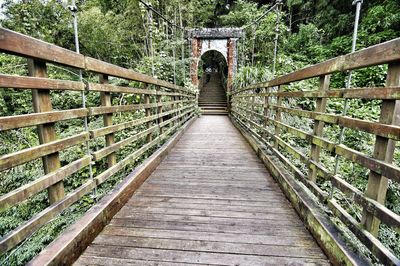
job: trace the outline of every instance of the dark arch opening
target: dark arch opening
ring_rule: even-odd
[[[209,50],[202,55],[199,62],[198,69],[198,77],[200,82],[199,86],[203,85],[201,81],[204,81],[207,73],[219,73],[220,76],[223,83],[224,88],[226,87],[226,83],[228,71],[228,68],[226,60],[222,53],[216,50]]]
[[[219,51],[213,50],[209,50],[202,55],[200,59],[198,67],[199,85],[199,105],[203,110],[208,108],[225,110],[227,106],[226,90],[228,69],[227,63],[225,58]]]

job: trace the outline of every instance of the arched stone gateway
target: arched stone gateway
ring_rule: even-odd
[[[228,68],[227,85],[227,91],[231,91],[233,77],[237,68],[237,48],[236,43],[242,34],[242,30],[239,28],[204,28],[200,29],[189,29],[188,36],[191,42],[191,54],[192,60],[190,70],[191,79],[193,84],[197,86],[199,84],[198,75],[198,66],[201,56],[208,51],[215,50],[221,53],[226,59]]]

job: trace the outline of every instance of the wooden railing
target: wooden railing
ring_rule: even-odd
[[[266,149],[279,159],[284,168],[300,181],[318,198],[319,202],[327,206],[334,215],[339,218],[356,237],[384,264],[400,265],[400,260],[376,238],[381,222],[399,233],[400,227],[400,216],[384,206],[388,185],[388,179],[400,183],[400,168],[392,162],[396,142],[400,140],[400,38],[323,62],[266,82],[234,90],[231,96],[232,106],[231,117]],[[388,64],[386,87],[337,89],[330,89],[330,75],[336,73],[374,66]],[[361,99],[367,102],[373,100],[381,100],[379,121],[369,121],[327,112],[327,101],[333,99]],[[324,129],[331,125],[368,133],[375,136],[374,151],[369,155],[339,142],[330,140],[324,133]],[[337,155],[343,160],[348,160],[370,170],[368,183],[364,192],[359,190],[334,171],[334,159]],[[363,218],[358,220],[348,213],[342,203],[335,197],[339,194],[344,195],[359,208]],[[319,77],[319,88],[312,91],[292,91],[296,82]],[[298,99],[308,99],[316,104],[314,111],[303,109],[293,105]],[[331,159],[323,162],[319,159],[323,151]],[[290,123],[291,118],[300,119],[300,123]],[[295,145],[298,140],[307,145]]]
[[[16,90],[32,90],[32,102],[34,113],[0,117],[0,132],[27,127],[37,127],[39,145],[0,155],[0,173],[4,178],[9,170],[37,159],[42,159],[45,175],[23,185],[18,188],[0,196],[0,211],[6,210],[26,200],[47,189],[49,205],[44,209],[0,239],[0,254],[9,251],[57,215],[120,171],[130,171],[138,158],[151,152],[182,125],[194,117],[196,106],[196,94],[183,88],[161,80],[79,54],[51,44],[5,29],[0,29],[0,52],[28,58],[29,76],[0,75],[0,88],[12,88]],[[48,63],[83,71],[85,77],[97,77],[99,82],[48,79],[47,68]],[[85,169],[90,172],[89,168],[101,162],[106,157],[106,167],[97,167],[97,172],[91,174],[83,184],[66,194],[63,183],[68,177]],[[75,92],[74,97],[82,97],[82,107],[68,110],[54,110],[52,104],[53,91],[64,91],[57,96],[66,99],[70,92]],[[80,132],[64,138],[55,130],[58,122],[78,119],[82,124]],[[83,148],[82,156],[71,161],[62,161],[60,155],[64,150],[81,145]],[[125,86],[117,86],[109,84],[109,76],[140,84],[136,88]],[[113,104],[113,100],[122,95],[134,96],[131,104],[117,105]],[[103,116],[103,125],[100,127],[86,123],[90,119],[96,120],[96,116]],[[132,145],[136,145],[136,150],[127,154],[119,152]],[[91,96],[91,102],[100,102],[99,106],[88,106],[87,95]],[[105,138],[105,145],[99,147],[99,138]],[[128,114],[134,114],[136,118],[122,119]],[[113,118],[118,118],[118,123],[113,122]],[[118,132],[122,134],[116,139]]]

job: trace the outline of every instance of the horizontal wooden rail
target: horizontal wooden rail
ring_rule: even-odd
[[[89,133],[82,133],[77,135],[63,139],[54,141],[34,147],[26,149],[10,154],[5,155],[0,157],[0,171],[2,171],[25,163],[42,157],[52,153],[64,150],[75,145],[81,144],[89,139]]]
[[[82,82],[63,80],[58,80],[46,78],[32,77],[26,77],[0,74],[0,88],[27,89],[31,89],[62,90],[77,91],[81,91],[85,90],[85,84]]]
[[[71,67],[98,73],[154,85],[189,94],[195,94],[182,87],[178,86],[132,70],[127,69],[99,60],[81,55],[77,53],[63,48],[4,28],[0,28],[0,51],[7,53],[39,60],[51,63],[65,65]],[[51,87],[46,89],[63,89],[67,87],[71,90],[83,90],[84,84],[77,82],[72,86],[66,86],[67,84],[71,85],[75,83],[68,81],[52,81],[48,79],[42,80],[44,84],[39,84],[40,80],[36,78],[16,78],[11,76],[3,75],[0,78],[1,87],[34,88],[35,84],[38,85],[38,89],[42,89]],[[10,84],[14,78],[16,85]]]
[[[154,95],[169,96],[184,96],[193,98],[195,96],[191,94],[178,93],[174,92],[166,92],[154,90],[146,89],[135,88],[129,87],[119,86],[108,84],[107,84],[88,83],[88,89],[89,91],[108,92],[118,93],[137,94]]]
[[[25,57],[29,57],[35,59],[44,60],[50,63],[55,63],[77,68],[85,68],[84,56],[58,46],[50,44],[40,40],[3,28],[0,28],[0,39],[1,43],[0,47],[0,51]]]
[[[176,104],[191,102],[192,102],[192,100],[188,100],[186,101],[171,101],[158,103],[142,104],[138,104],[126,105],[98,107],[89,108],[89,115],[92,116],[106,114],[121,112],[129,112],[133,110],[139,110],[149,108],[153,108],[163,106],[170,106]]]
[[[338,89],[325,91],[299,91],[279,92],[259,93],[247,94],[243,94],[237,95],[237,98],[245,98],[257,96],[262,96],[273,97],[271,96],[290,98],[332,98],[355,99],[380,99],[378,100],[387,99],[400,99],[400,87],[368,87],[365,88]]]
[[[385,199],[388,179],[400,184],[400,168],[392,162],[395,142],[400,140],[400,123],[399,118],[400,108],[400,38],[323,62],[274,79],[234,90],[231,96],[231,117],[235,123],[263,145],[263,149],[272,156],[268,161],[279,160],[283,168],[299,181],[328,208],[348,227],[382,264],[399,265],[400,261],[393,253],[378,240],[379,223],[383,223],[396,232],[400,232],[400,215],[385,207]],[[329,89],[330,74],[383,64],[389,64],[386,87],[377,87],[338,89]],[[374,103],[380,105],[381,111],[379,121],[372,121],[326,112],[327,101],[336,101],[340,99],[362,99],[359,104],[373,100],[382,100]],[[326,125],[368,133],[375,137],[375,146],[374,153],[370,154],[357,150],[323,134],[323,130]],[[333,173],[331,166],[325,166],[320,157],[321,152],[325,152],[325,159],[339,157],[347,162],[354,163],[370,172],[366,191],[361,191],[338,174]],[[287,84],[316,77],[320,78],[319,90],[301,91],[292,91],[291,86],[286,92]],[[362,218],[360,223],[341,206],[342,202],[335,199],[338,194],[347,198],[360,209]],[[299,100],[305,98],[316,103],[315,111],[300,108]],[[271,92],[270,87],[278,87]],[[277,166],[270,166],[272,170]],[[298,145],[293,143],[298,140]]]
[[[23,201],[43,190],[58,182],[63,180],[67,177],[77,172],[87,166],[88,166],[91,161],[91,156],[84,156],[84,157],[73,162],[59,169],[18,188],[0,197],[0,210],[7,208],[15,204]]]
[[[344,71],[351,70],[388,63],[400,60],[400,38],[398,38],[393,40],[380,44],[363,49],[356,52],[334,58],[329,60],[294,72],[267,82],[264,82],[248,86],[242,89],[234,90],[234,94],[241,92],[258,88],[262,88],[271,87],[288,84],[289,83],[307,79]]]
[[[0,196],[0,211],[19,210],[19,204],[30,199],[46,190],[50,206],[39,211],[30,218],[4,234],[0,241],[0,254],[8,252],[24,241],[30,235],[89,193],[95,193],[95,188],[123,170],[133,171],[133,163],[155,151],[160,143],[172,136],[184,124],[195,117],[197,105],[196,100],[196,93],[187,89],[156,78],[95,59],[65,49],[0,27],[0,51],[9,54],[28,58],[29,76],[19,76],[0,74],[0,88],[32,90],[32,113],[4,116],[0,116],[0,134],[16,134],[18,129],[36,127],[37,139],[39,143],[0,156],[0,172],[5,176],[24,169],[29,162],[36,167],[42,167],[44,174]],[[49,78],[47,72],[47,63],[67,66],[82,72],[87,81],[60,80]],[[83,106],[65,110],[53,110],[54,95],[60,100],[78,96],[78,92]],[[125,84],[135,80],[136,88],[109,84],[109,76],[121,78]],[[63,128],[71,122],[75,136],[63,137]],[[69,178],[77,179],[83,184],[76,188],[63,181]],[[123,94],[133,95],[133,102],[119,101],[119,105],[115,104],[117,98],[122,99]],[[71,153],[76,145],[83,145],[78,150],[85,151],[77,156]],[[123,111],[116,124],[113,116]],[[135,133],[126,137],[126,128]],[[99,144],[98,137],[105,139],[105,144]],[[87,102],[88,94],[93,101]],[[81,128],[76,126],[77,122],[81,122]],[[53,95],[52,91],[63,91]],[[92,171],[95,165],[98,172]],[[64,124],[65,120],[73,120]],[[98,83],[93,79],[98,77]]]
[[[89,113],[89,110],[85,108],[81,108],[77,109],[73,109],[64,111],[53,111],[38,113],[33,113],[24,115],[20,115],[4,117],[0,117],[0,131],[18,128],[41,125],[47,123],[51,123],[73,119],[86,117]]]

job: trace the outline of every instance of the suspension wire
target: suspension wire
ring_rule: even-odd
[[[167,18],[159,11],[153,8],[151,4],[141,0],[138,1],[143,4],[151,15],[151,21],[152,23],[152,12],[153,12],[158,16],[161,18],[175,29],[177,29],[181,30],[183,44],[182,45],[182,59],[184,65],[184,63],[184,32],[188,30],[187,29],[183,27],[182,16],[180,11],[180,25],[176,25],[176,9],[175,11],[174,22],[173,22]],[[175,53],[173,65],[174,65],[174,84],[176,84],[176,49],[174,45],[173,49],[173,53]],[[150,35],[150,42],[152,42],[152,38],[151,29],[152,24],[151,22],[149,33]],[[186,73],[185,67],[186,69],[186,67],[185,64],[182,71],[183,71],[183,77],[185,77]],[[176,32],[174,29],[172,32],[173,36],[170,36],[172,40],[172,37],[176,37]],[[152,60],[152,73],[154,76],[154,63]],[[150,53],[150,57],[153,57],[155,55]],[[152,43],[150,43],[149,46],[152,47]],[[179,4],[179,10],[181,10]],[[168,32],[168,28],[167,26],[167,30]],[[176,38],[173,39],[176,40]]]
[[[249,27],[258,22],[262,19],[275,8],[278,3],[282,1],[281,0],[277,0],[277,3],[276,3],[269,9],[265,12],[259,17],[253,21],[246,25],[241,27],[240,29],[243,30],[247,29]]]
[[[356,47],[358,31],[359,22],[361,7],[363,0],[354,0],[352,4],[356,6],[356,10],[354,27],[352,43],[352,47],[351,51],[352,53],[356,51]],[[352,76],[352,72],[351,69],[348,73],[348,75],[346,83],[346,89],[349,89],[351,86]],[[337,144],[341,144],[344,140],[345,127],[341,126],[340,129],[339,139],[339,143]],[[345,117],[349,108],[349,101],[346,97],[344,104],[344,108],[342,114]],[[334,174],[336,175],[338,170],[339,162],[339,157],[340,156],[336,155],[335,160]]]
[[[185,31],[186,29],[181,26],[177,25],[176,24],[172,22],[164,16],[157,10],[152,7],[152,5],[147,3],[142,0],[139,0],[139,2],[143,4],[148,10],[151,10],[165,21],[169,24],[174,27],[182,30]]]
[[[279,32],[279,11],[281,7],[282,3],[282,0],[277,0],[276,3],[267,10],[260,16],[251,22],[246,25],[241,27],[240,29],[244,31],[245,30],[255,24],[257,24],[254,31],[253,36],[254,34],[252,50],[251,64],[253,67],[254,63],[254,59],[255,41],[255,31],[258,25],[258,22],[268,15],[271,11],[275,10],[277,13],[277,20],[275,41],[273,65],[273,73],[275,74],[276,63],[277,51]],[[245,48],[245,42],[246,32],[245,32],[243,37],[242,54],[243,65],[246,65]]]
[[[69,10],[70,10],[73,17],[74,38],[75,42],[76,53],[80,54],[79,41],[78,28],[78,24],[77,11],[78,11],[75,0],[72,0],[72,2],[70,6],[68,6]],[[82,107],[86,109],[86,98],[85,91],[81,92],[82,103]],[[91,162],[89,165],[89,176],[92,181],[94,180],[93,174],[92,163],[93,165],[93,161],[91,158]],[[84,127],[85,131],[89,133],[88,121],[88,117],[84,115]],[[90,149],[90,144],[88,139],[86,142],[85,140],[86,151],[87,155],[91,156],[92,157]],[[97,187],[95,184],[92,194],[94,201],[98,200],[97,199]],[[82,71],[83,70],[79,69],[79,81],[83,82],[83,78]]]

